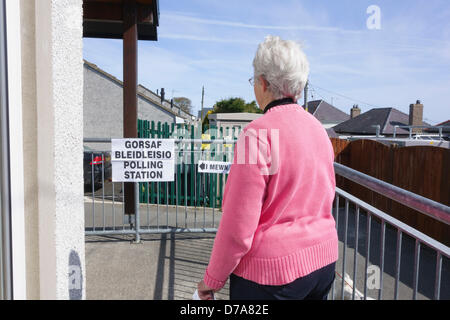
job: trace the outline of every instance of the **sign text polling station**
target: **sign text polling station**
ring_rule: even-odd
[[[113,182],[136,182],[159,181],[174,181],[174,175],[175,143],[174,139],[111,139],[112,150],[111,154],[112,170],[112,178]]]

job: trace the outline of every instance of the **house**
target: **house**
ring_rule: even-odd
[[[83,122],[84,126],[83,133],[85,138],[119,138],[123,136],[123,82],[90,62],[84,60],[84,81],[83,104]],[[184,123],[191,124],[196,117],[186,112],[172,102],[166,100],[152,91],[141,85],[138,85],[138,119],[160,122],[175,123]],[[108,145],[90,144],[86,144],[87,147],[98,149],[110,148]]]
[[[308,107],[307,111],[319,120],[326,129],[336,126],[338,124],[348,120],[350,117],[349,115],[335,107],[323,100],[314,100],[316,101],[311,101],[307,103]],[[305,108],[304,104],[302,107]]]
[[[435,126],[439,127],[437,126],[447,127],[443,129],[445,130],[443,131],[448,132],[450,131],[450,120],[446,120],[448,121],[445,121],[435,125]],[[431,130],[430,128],[429,130]]]
[[[161,105],[167,109],[169,109],[177,115],[178,119],[176,123],[190,123],[195,120],[195,117],[191,114],[183,109],[173,102],[173,99],[169,100],[165,99],[164,88],[161,88],[160,92],[155,93],[139,83],[138,88],[138,93],[143,95],[150,99],[153,103]]]
[[[219,113],[209,114],[208,117],[210,126],[218,127],[217,128],[218,131],[222,128],[224,136],[231,134],[233,129],[237,132],[240,132],[247,124],[256,119],[264,115],[260,113],[249,113],[243,112],[241,113]]]
[[[323,100],[317,100],[315,101],[308,102],[308,111],[320,121],[326,130],[329,137],[338,137],[338,136],[331,127],[344,121],[348,120],[350,116],[344,112],[329,104]],[[213,114],[207,115],[211,125],[217,126],[218,128],[223,127],[237,128],[240,130],[248,123],[262,116],[262,114],[250,113],[221,113],[217,114]]]
[[[450,140],[450,120],[446,120],[448,121],[445,121],[435,125],[436,128],[428,128],[424,130],[426,132],[433,135],[439,134],[440,129],[437,127],[442,127],[441,131],[442,137],[442,138],[446,140]]]
[[[394,136],[394,130],[396,137],[409,137],[409,131],[407,128],[395,127],[398,126],[418,125],[429,126],[429,124],[422,121],[423,110],[423,106],[418,100],[415,104],[410,104],[410,114],[406,114],[394,108],[374,108],[361,114],[355,113],[352,112],[352,118],[333,127],[334,131],[341,136],[372,136],[381,135],[390,137]],[[414,129],[414,132],[419,132],[420,129]],[[352,110],[358,107],[355,105]]]

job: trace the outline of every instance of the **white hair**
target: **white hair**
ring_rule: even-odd
[[[298,43],[290,40],[282,40],[279,36],[268,36],[265,38],[264,42],[260,43],[253,62],[255,81],[261,75],[266,79],[269,84],[269,91],[273,94],[275,99],[280,99],[286,97],[290,97],[297,101],[300,97],[305,86],[309,75],[309,63],[305,54]]]

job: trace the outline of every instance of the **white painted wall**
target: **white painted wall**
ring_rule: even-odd
[[[39,0],[35,2],[36,18],[36,65],[38,173],[39,242],[40,299],[69,299],[69,256],[72,251],[76,252],[81,260],[81,270],[84,275],[84,215],[83,192],[83,62],[82,53],[82,0]],[[85,289],[85,275],[81,286]]]

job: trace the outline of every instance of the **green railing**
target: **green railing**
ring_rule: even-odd
[[[199,159],[206,160],[227,161],[231,162],[233,158],[234,143],[230,145],[214,144],[202,144],[190,142],[177,142],[175,151],[177,155],[174,182],[148,182],[140,183],[140,202],[142,203],[208,207],[215,208],[220,208],[222,204],[222,196],[228,174],[197,173],[197,163]],[[201,128],[184,124],[173,124],[142,120],[138,120],[138,138],[147,138],[198,139],[202,138]],[[211,126],[203,133],[210,135],[203,138],[214,140],[226,138],[237,139],[241,129],[228,127],[219,128]]]

